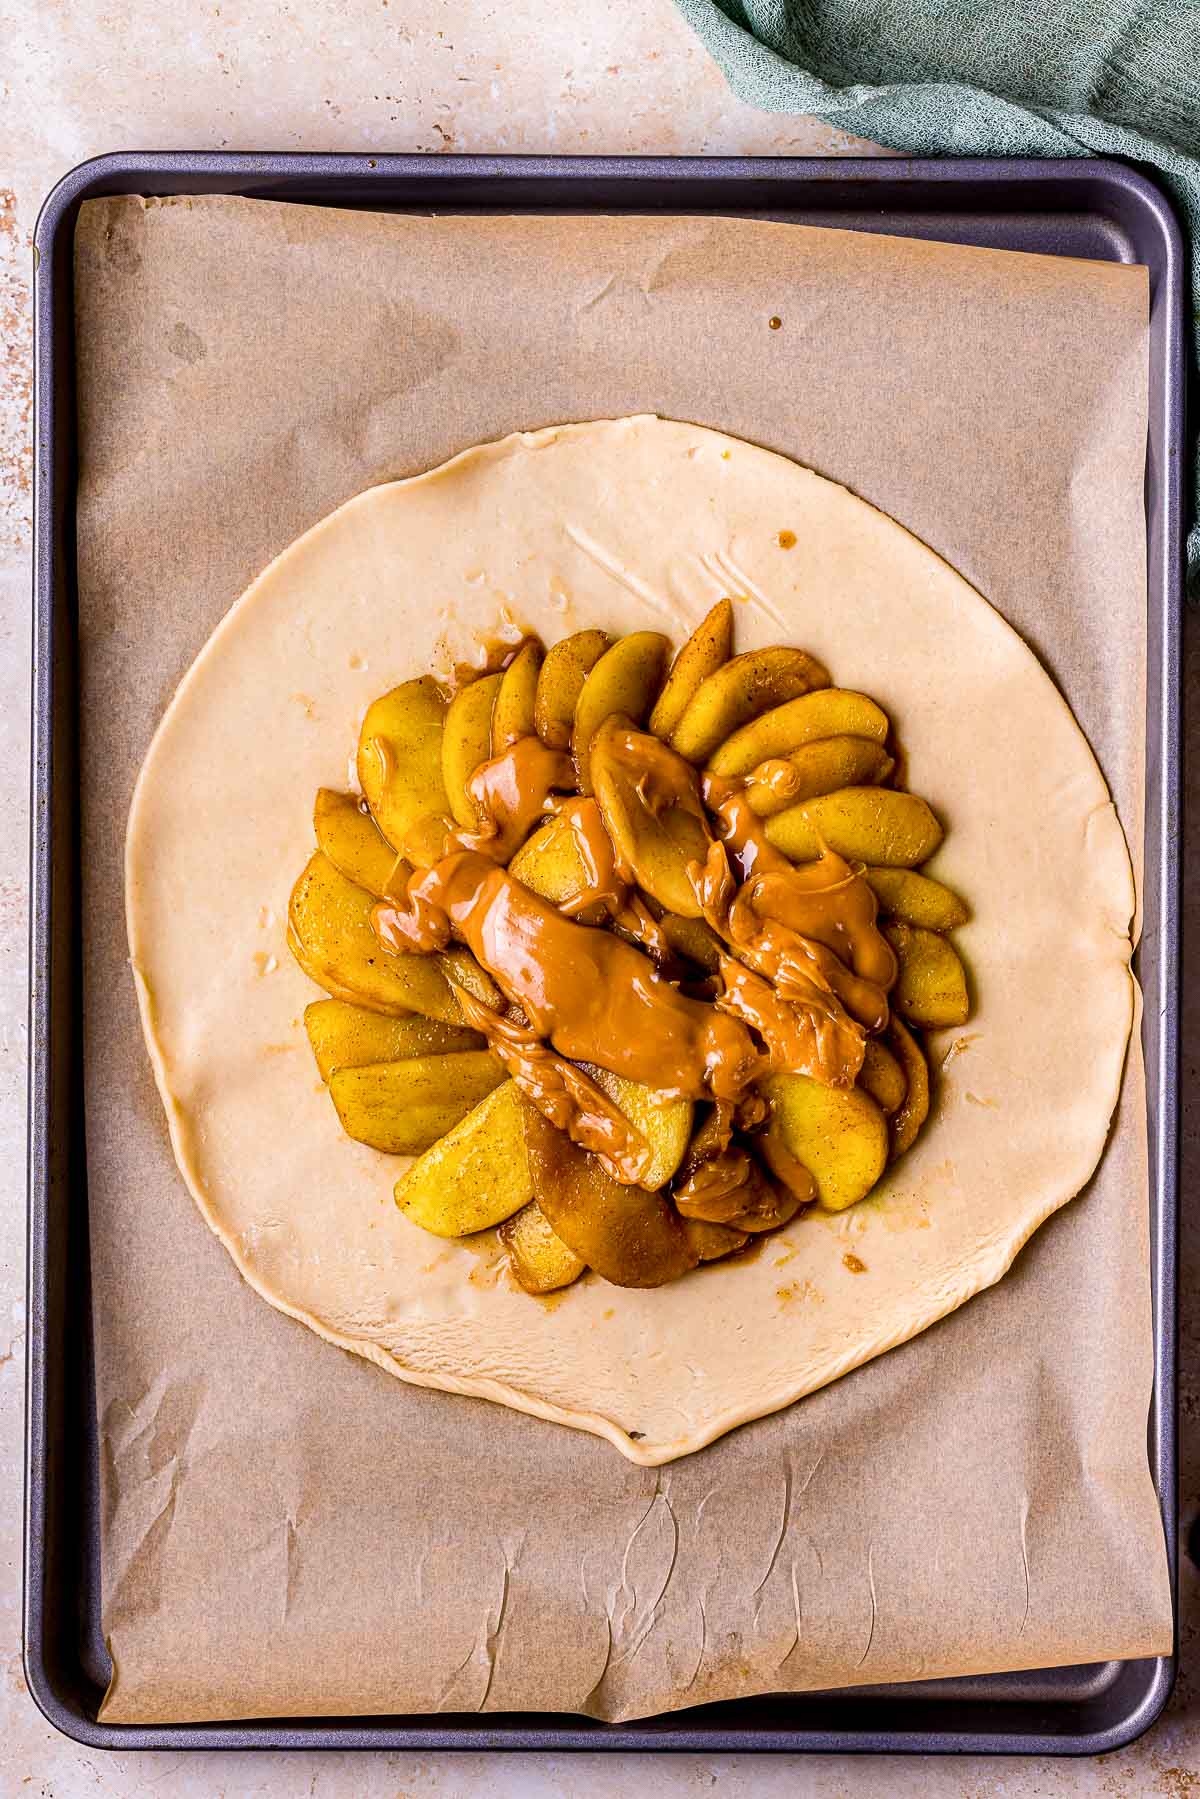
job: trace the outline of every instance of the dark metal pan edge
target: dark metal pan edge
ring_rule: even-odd
[[[720,183],[724,207],[711,201],[696,210],[766,210],[765,200],[801,183],[821,201],[861,183],[879,209],[866,229],[897,229],[919,197],[933,213],[1015,184],[1032,212],[1090,204],[1134,228],[1154,276],[1159,394],[1152,397],[1151,456],[1162,445],[1155,506],[1149,519],[1153,693],[1160,728],[1152,742],[1160,777],[1148,811],[1147,906],[1153,885],[1160,949],[1146,995],[1159,1127],[1154,1145],[1156,1374],[1149,1424],[1151,1462],[1163,1509],[1172,1581],[1176,1576],[1174,1524],[1178,1051],[1180,646],[1182,511],[1181,441],[1183,392],[1182,245],[1168,200],[1137,170],[1112,162],[958,159],[900,162],[870,159],[437,157],[206,153],[115,153],[80,165],[58,183],[41,210],[35,233],[35,592],[30,1044],[29,1353],[27,1373],[25,1667],[33,1698],[56,1728],[90,1747],[296,1747],[573,1749],[1073,1754],[1109,1752],[1139,1736],[1163,1710],[1174,1680],[1175,1658],[1119,1665],[1128,1703],[1102,1726],[1056,1727],[1042,1706],[1024,1729],[1004,1730],[995,1716],[970,1728],[819,1730],[684,1721],[596,1727],[568,1718],[409,1726],[393,1720],[267,1721],[214,1726],[164,1725],[145,1730],[95,1724],[51,1653],[45,1590],[60,1548],[49,1527],[50,1441],[64,1377],[47,1342],[47,1304],[68,1274],[67,1252],[46,1200],[71,1174],[54,1134],[57,1069],[51,1063],[51,1030],[76,977],[62,946],[63,845],[71,841],[75,799],[62,785],[73,772],[73,745],[61,722],[74,682],[54,633],[54,581],[68,573],[70,508],[56,417],[72,373],[55,339],[56,305],[77,208],[84,198],[111,192],[258,191],[320,203],[346,203],[329,189],[349,180],[377,189],[400,180],[442,197],[458,182],[486,183],[490,200],[515,205],[510,183],[568,182],[580,206],[610,183],[627,209],[635,188],[663,183],[673,197],[694,183]]]

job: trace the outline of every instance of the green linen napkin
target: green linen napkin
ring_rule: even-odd
[[[1148,165],[1177,207],[1189,245],[1193,357],[1200,357],[1200,256],[1194,251],[1200,229],[1200,0],[871,0],[675,0],[743,100],[766,111],[815,115],[851,133],[912,154],[1046,157],[1101,153]],[[1200,601],[1200,452],[1192,439],[1193,501],[1187,551],[1190,593]]]

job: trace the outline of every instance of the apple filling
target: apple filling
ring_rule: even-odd
[[[530,1293],[553,1292],[590,1270],[619,1286],[654,1287],[737,1251],[816,1205],[838,1211],[863,1199],[922,1129],[931,1101],[923,1032],[963,1024],[970,1008],[964,968],[947,935],[968,917],[961,899],[918,868],[939,848],[943,829],[925,801],[900,787],[888,716],[868,695],[838,688],[811,654],[785,645],[733,655],[733,605],[722,599],[673,658],[662,634],[580,631],[548,649],[528,638],[503,666],[445,693],[429,675],[401,684],[367,709],[356,755],[361,796],[320,790],[313,815],[318,847],[291,893],[288,940],[301,967],[328,994],[304,1014],[315,1057],[344,1131],[381,1152],[418,1158],[396,1181],[396,1201],[411,1221],[445,1238],[499,1226],[515,1279]]]

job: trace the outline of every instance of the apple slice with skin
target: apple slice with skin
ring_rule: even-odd
[[[890,725],[886,714],[871,698],[856,691],[825,687],[805,694],[765,712],[735,731],[712,753],[708,765],[711,772],[727,777],[749,774],[760,763],[770,758],[787,757],[814,741],[846,734],[884,744]]]
[[[603,1278],[621,1287],[656,1287],[677,1278],[696,1265],[698,1257],[688,1240],[678,1215],[666,1197],[640,1187],[620,1184],[608,1176],[595,1157],[582,1150],[531,1106],[525,1114],[528,1163],[535,1196],[557,1236]]]
[[[400,1061],[339,1068],[329,1081],[330,1095],[347,1136],[386,1154],[419,1155],[451,1130],[483,1099],[507,1078],[497,1060],[486,1050],[410,1057]]]
[[[395,1184],[396,1203],[412,1222],[440,1237],[451,1238],[471,1235],[503,1222],[529,1203],[533,1195],[524,1135],[525,1103],[512,1080],[505,1080],[439,1141],[433,1144]]]
[[[356,762],[359,784],[380,831],[397,852],[425,867],[439,855],[449,808],[442,775],[442,744],[446,702],[433,677],[424,676],[404,683],[377,699],[367,710],[360,733]]]
[[[368,891],[345,878],[319,850],[310,859],[294,888],[289,902],[288,941],[303,970],[330,995],[378,1012],[393,1014],[416,1012],[447,1023],[462,1024],[460,1009],[438,965],[430,958],[416,954],[396,954],[383,947],[370,924],[374,898]]]
[[[491,754],[493,711],[503,675],[492,674],[471,682],[456,694],[446,713],[441,755],[443,785],[456,823],[465,830],[476,830],[480,822],[477,808],[468,791],[468,784],[475,771]]]
[[[667,738],[676,726],[701,683],[729,659],[733,640],[733,606],[729,598],[722,598],[708,613],[682,647],[673,661],[666,681],[650,715],[648,728],[656,737]]]
[[[379,898],[389,897],[403,885],[406,864],[379,831],[373,819],[355,795],[324,788],[318,790],[314,807],[314,830],[319,848],[345,877]]]
[[[608,648],[609,636],[601,630],[591,629],[579,632],[559,641],[549,649],[542,664],[535,693],[535,727],[537,734],[548,747],[565,750],[569,748],[578,701],[586,676]]]
[[[797,862],[817,860],[824,845],[849,860],[892,867],[910,867],[926,860],[942,842],[942,828],[925,801],[912,793],[879,787],[847,787],[788,808],[765,820],[764,831],[769,843]]]
[[[890,996],[892,1006],[906,1022],[928,1029],[951,1028],[965,1023],[970,1011],[965,970],[960,959],[945,937],[934,932],[896,922],[884,925],[884,934],[897,954],[900,974]]]
[[[743,653],[727,662],[701,683],[668,738],[673,748],[690,761],[700,766],[734,731],[754,717],[811,690],[830,686],[828,671],[808,653],[795,647],[778,646]]]
[[[322,1079],[327,1081],[338,1068],[402,1060],[407,1058],[484,1048],[484,1039],[466,1026],[446,1024],[417,1015],[387,1016],[335,998],[313,1001],[304,1011],[304,1024]]]
[[[866,866],[865,876],[880,902],[880,911],[903,923],[940,932],[952,930],[969,921],[969,909],[956,893],[939,881],[912,869]]]
[[[517,1282],[528,1293],[541,1294],[559,1290],[579,1279],[586,1270],[586,1264],[555,1234],[544,1213],[534,1200],[499,1226],[499,1236],[508,1252],[510,1265]]]
[[[585,680],[578,699],[572,733],[572,751],[579,772],[580,793],[590,794],[593,790],[590,768],[590,751],[596,732],[608,717],[618,713],[637,725],[643,721],[658,690],[669,646],[666,636],[646,630],[619,639],[597,662]]]
[[[533,638],[526,640],[501,678],[491,722],[491,756],[500,756],[521,738],[535,733],[535,714],[536,694],[543,662],[542,645]]]
[[[778,1129],[786,1151],[808,1169],[816,1183],[819,1203],[828,1210],[842,1210],[863,1198],[877,1182],[888,1161],[889,1141],[887,1123],[877,1104],[861,1088],[831,1088],[800,1074],[778,1074],[767,1077],[761,1088],[773,1107],[772,1129]],[[771,1160],[770,1130],[762,1140],[765,1159]]]

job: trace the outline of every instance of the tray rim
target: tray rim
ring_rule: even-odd
[[[1163,1710],[1174,1684],[1178,1655],[1176,1446],[1178,1065],[1180,820],[1180,641],[1183,522],[1182,463],[1170,426],[1183,430],[1183,244],[1170,201],[1145,174],[1112,159],[708,157],[381,154],[250,151],[116,152],[85,160],[62,177],[43,202],[34,232],[34,631],[32,679],[28,1206],[23,1663],[30,1694],[48,1721],[68,1737],[90,1748],[359,1748],[734,1752],[1100,1754],[1125,1746],[1148,1729]],[[1146,829],[1158,857],[1145,873],[1158,894],[1158,990],[1146,996],[1147,1031],[1160,1075],[1156,1234],[1152,1232],[1155,1376],[1147,1423],[1151,1468],[1162,1509],[1177,1640],[1171,1656],[1109,1666],[1147,1671],[1140,1699],[1108,1730],[997,1734],[986,1730],[847,1731],[690,1724],[684,1712],[626,1725],[583,1724],[568,1713],[519,1729],[347,1718],[133,1726],[99,1724],[72,1707],[47,1668],[43,1580],[47,1555],[48,1353],[45,1312],[50,1268],[46,1202],[55,1152],[49,1106],[53,859],[54,588],[63,511],[71,502],[55,478],[55,261],[72,250],[61,242],[84,199],[120,192],[228,192],[230,181],[344,180],[428,182],[434,193],[449,179],[564,178],[581,183],[580,210],[588,210],[586,180],[665,181],[686,178],[752,178],[802,201],[804,189],[834,193],[854,179],[922,195],[933,213],[999,183],[1064,183],[1083,195],[1107,192],[1140,209],[1162,239],[1163,259],[1155,305],[1162,336],[1166,452],[1155,514],[1148,517],[1148,598],[1157,548],[1161,589],[1158,734],[1147,720],[1164,769],[1159,807]],[[1156,448],[1151,419],[1148,459]],[[295,203],[322,203],[303,193]]]

